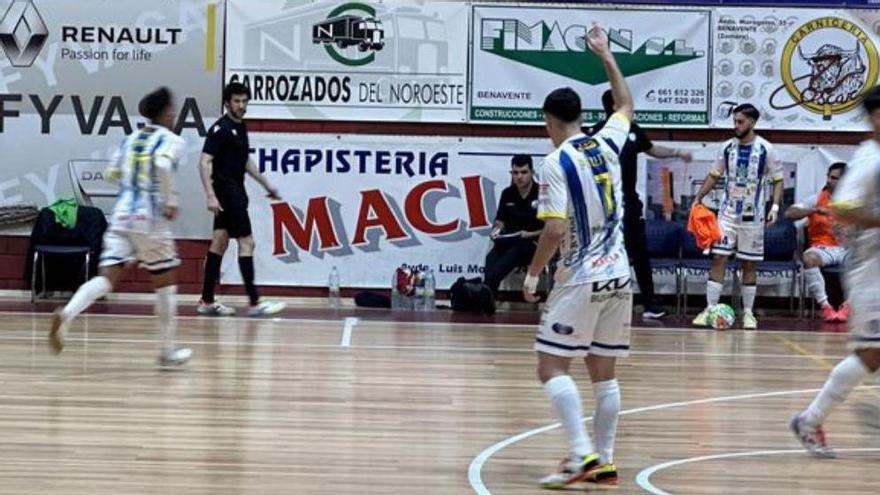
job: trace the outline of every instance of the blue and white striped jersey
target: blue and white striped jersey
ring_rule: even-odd
[[[765,214],[765,204],[768,199],[765,194],[765,184],[768,180],[773,183],[783,180],[783,175],[781,163],[776,155],[773,145],[758,135],[752,143],[744,144],[735,137],[723,143],[713,168],[710,172],[717,179],[726,179],[725,195],[718,213],[730,219],[740,220],[746,217],[759,224],[763,223]]]

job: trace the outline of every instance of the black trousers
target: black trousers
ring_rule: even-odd
[[[645,221],[642,217],[641,204],[639,201],[636,206],[624,208],[624,238],[627,254],[633,266],[642,299],[642,303],[647,305],[656,304],[656,299],[650,262],[646,247],[647,243],[645,227]]]
[[[503,245],[495,244],[492,250],[488,253],[485,261],[484,276],[484,283],[491,288],[493,292],[497,293],[500,284],[506,276],[518,267],[529,265],[536,250],[536,244],[531,240],[522,240],[524,241]]]

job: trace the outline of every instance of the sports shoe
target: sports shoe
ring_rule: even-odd
[[[753,330],[757,329],[758,322],[752,311],[745,311],[743,315],[743,329],[748,330]]]
[[[654,304],[647,304],[644,309],[642,316],[645,319],[659,319],[667,315],[667,313],[664,308],[658,305]]]
[[[62,314],[62,308],[58,307],[53,311],[49,335],[49,341],[50,347],[54,354],[59,354],[63,350],[70,323],[69,321],[63,319]]]
[[[605,463],[590,472],[590,474],[586,476],[585,481],[591,489],[616,489],[618,486],[618,476],[616,466],[610,463]]]
[[[702,311],[692,320],[692,324],[696,326],[708,326],[708,320],[709,308],[707,308]]]
[[[248,314],[249,317],[258,317],[268,315],[276,314],[283,310],[286,306],[286,303],[282,302],[267,301],[263,301],[255,305],[249,307]]]
[[[827,445],[825,435],[821,425],[812,428],[807,425],[802,414],[797,414],[791,418],[789,426],[791,431],[805,449],[812,455],[819,458],[835,458],[836,454]]]
[[[175,348],[160,354],[158,361],[159,368],[165,370],[170,370],[178,368],[190,360],[192,354],[192,350],[188,348]]]
[[[217,301],[209,303],[200,299],[197,306],[197,313],[201,315],[210,316],[230,316],[235,315],[236,312],[234,308],[225,305]]]
[[[839,314],[831,305],[826,302],[826,303],[822,305],[821,312],[821,317],[824,322],[836,322]]]
[[[600,461],[597,453],[589,454],[578,460],[567,457],[561,462],[557,472],[543,478],[540,482],[542,488],[549,489],[562,489],[572,484],[584,481],[591,475],[593,471],[600,467]]]
[[[840,307],[836,314],[836,321],[841,322],[846,322],[850,316],[851,308],[848,302],[845,301]]]

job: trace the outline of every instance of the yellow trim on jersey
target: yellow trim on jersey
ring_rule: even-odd
[[[567,219],[567,215],[563,213],[551,212],[542,212],[544,213],[539,213],[537,216],[538,219],[543,220],[549,218]]]
[[[624,124],[628,125],[627,126],[631,125],[631,121],[624,114],[620,112],[616,112],[612,114],[612,116],[608,119],[610,120],[615,118],[615,117],[622,120]]]
[[[860,208],[864,206],[861,202],[853,200],[840,200],[836,201],[831,201],[830,205],[833,209],[846,210],[854,210]]]
[[[783,177],[773,177],[772,180],[773,183],[779,182],[784,180]]]
[[[709,171],[709,175],[716,178],[721,178],[723,175],[723,173],[713,169]]]

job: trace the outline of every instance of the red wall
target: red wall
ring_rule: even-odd
[[[499,137],[545,137],[544,128],[538,126],[388,123],[354,122],[287,121],[248,121],[250,132],[329,133],[411,135],[433,135]],[[0,289],[25,289],[24,267],[28,241],[25,237],[0,237]],[[179,273],[179,291],[185,293],[200,293],[204,257],[209,241],[180,240],[178,246],[183,263]],[[859,133],[765,131],[760,134],[774,143],[825,144],[857,144],[865,137]],[[697,130],[665,129],[648,131],[648,136],[655,140],[674,141],[722,141],[732,136],[730,131],[713,129]],[[134,270],[119,289],[126,292],[148,292],[152,290],[146,272]],[[270,295],[313,296],[324,294],[320,288],[264,287],[263,293]],[[220,288],[219,293],[242,294],[241,289],[237,287]]]

